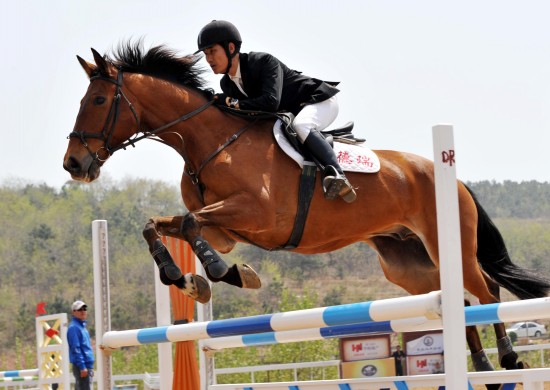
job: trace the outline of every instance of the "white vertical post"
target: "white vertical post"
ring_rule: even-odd
[[[96,358],[97,380],[98,390],[111,390],[113,387],[111,357],[104,353],[99,347],[102,345],[104,333],[111,330],[110,304],[109,279],[108,233],[107,220],[96,220],[92,222],[92,231],[94,278],[94,302],[96,333]]]
[[[170,298],[169,287],[161,283],[158,267],[153,262],[155,283],[156,309],[157,326],[166,326],[171,325]],[[159,380],[160,390],[168,390],[172,389],[173,375],[172,343],[158,343],[158,350]]]
[[[63,379],[62,381],[64,389],[70,389],[70,379],[72,375],[70,364],[68,341],[67,334],[69,322],[65,314],[63,314],[62,319],[63,325],[61,329],[62,345],[62,356],[64,360],[61,365],[62,365]]]
[[[204,346],[205,340],[198,340],[199,354],[200,390],[208,390],[210,385],[216,385],[216,378],[214,373],[215,363],[213,355],[209,354],[204,351]],[[204,304],[196,303],[197,307],[197,318],[199,322],[212,321],[212,304],[213,300],[211,297],[210,301]],[[195,256],[196,268],[196,272],[207,280],[210,285],[212,284],[207,278],[206,273],[199,259]]]
[[[464,295],[460,227],[458,196],[456,173],[456,160],[453,137],[453,126],[444,124],[433,126],[435,184],[440,272],[441,281],[445,364],[445,385],[447,389],[468,389],[466,354],[465,320],[464,307]]]

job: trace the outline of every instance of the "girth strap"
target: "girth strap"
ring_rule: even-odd
[[[298,200],[298,207],[295,219],[293,230],[289,239],[282,249],[289,250],[297,248],[301,240],[305,226],[311,201],[314,193],[317,168],[315,164],[309,165],[305,160],[300,180]]]
[[[317,167],[315,166],[313,162],[305,162],[300,177],[300,181],[298,197],[298,206],[293,228],[290,236],[286,244],[277,247],[269,248],[262,246],[239,233],[234,230],[230,230],[231,233],[248,243],[267,251],[290,250],[297,248],[300,244],[308,214],[315,187]]]

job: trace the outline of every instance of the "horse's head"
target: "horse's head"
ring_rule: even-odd
[[[78,60],[90,79],[90,85],[82,100],[74,128],[70,134],[68,147],[64,157],[63,167],[70,173],[73,179],[83,181],[90,182],[99,177],[101,166],[114,151],[126,146],[125,142],[134,134],[139,131],[139,121],[136,109],[126,97],[123,86],[123,72],[104,59],[96,50],[92,49],[95,64],[90,63],[77,56]]]

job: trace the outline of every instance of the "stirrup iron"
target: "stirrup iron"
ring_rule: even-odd
[[[354,189],[350,183],[345,176],[337,172],[335,168],[331,166],[327,166],[325,171],[327,173],[323,180],[323,188],[326,199],[333,200],[340,196],[345,202],[350,203],[356,200],[356,194]]]

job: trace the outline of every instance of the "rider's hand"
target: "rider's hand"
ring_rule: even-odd
[[[239,102],[239,100],[235,98],[229,97],[227,97],[226,100],[226,105],[231,108],[234,109],[240,109]]]

